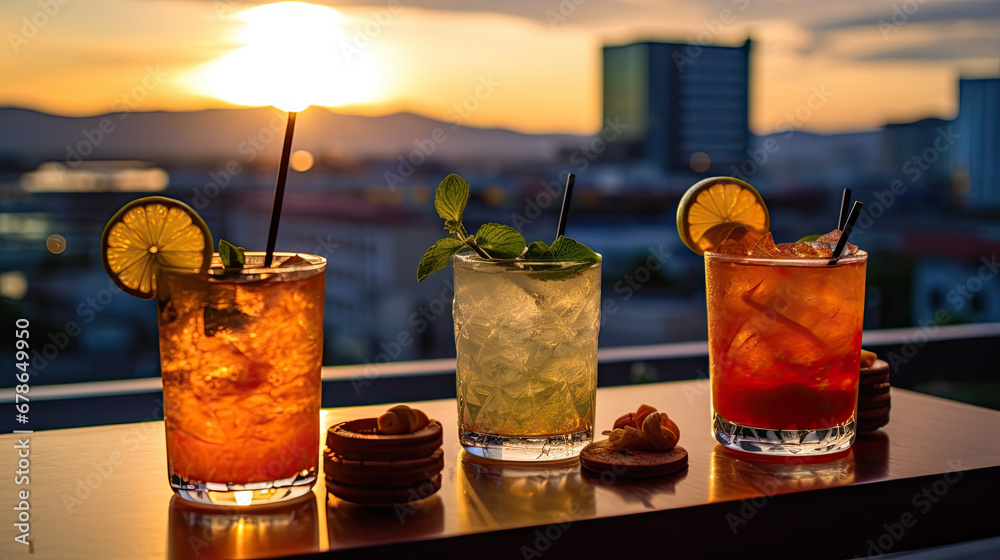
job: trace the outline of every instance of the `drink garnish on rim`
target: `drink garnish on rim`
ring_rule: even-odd
[[[445,221],[444,228],[452,235],[434,243],[421,258],[417,270],[418,282],[447,266],[452,256],[462,250],[473,250],[484,260],[541,259],[555,259],[592,263],[600,261],[600,256],[584,244],[560,235],[550,244],[537,240],[527,245],[524,238],[515,228],[497,223],[488,223],[481,226],[475,235],[469,235],[461,221],[470,193],[469,184],[457,174],[449,174],[439,185],[435,194],[435,207],[439,216]]]

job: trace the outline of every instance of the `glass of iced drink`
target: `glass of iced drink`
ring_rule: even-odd
[[[804,243],[774,245],[769,233],[749,251],[741,244],[724,244],[718,252],[705,252],[709,350],[713,430],[716,440],[730,448],[750,452],[783,455],[819,455],[848,449],[854,442],[864,302],[867,253],[859,251],[832,260],[830,251]]]
[[[601,263],[544,259],[485,260],[469,252],[454,255],[455,294],[453,311],[456,341],[459,438],[465,449],[473,455],[511,461],[548,461],[575,457],[593,438],[597,369],[597,352],[600,317]]]
[[[175,493],[195,502],[242,505],[288,500],[309,493],[317,475],[323,327],[325,258],[307,254],[275,253],[276,268],[263,268],[264,253],[247,252],[243,269],[225,269],[216,254],[207,273],[165,266],[160,269],[159,338],[163,385],[169,481]]]

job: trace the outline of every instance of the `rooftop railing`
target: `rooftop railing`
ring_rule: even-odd
[[[932,326],[864,331],[863,346],[890,362],[893,386],[922,390],[936,382],[1000,383],[1000,366],[996,366],[996,349],[1000,339],[1000,323]],[[36,430],[162,420],[162,380],[151,378],[32,386],[30,390],[31,416],[30,428]],[[454,358],[323,367],[323,407],[334,407],[451,398],[455,397]],[[708,370],[707,341],[624,347],[602,348],[598,354],[598,380],[601,387],[676,380],[706,378]],[[983,399],[973,403],[1000,409],[1000,395],[982,395]],[[0,389],[0,405],[15,402],[14,388]],[[14,425],[11,418],[3,418],[5,432],[23,428]]]

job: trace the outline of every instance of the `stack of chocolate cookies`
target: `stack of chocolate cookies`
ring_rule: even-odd
[[[324,459],[325,480],[328,492],[346,501],[368,505],[388,505],[408,503],[428,497],[441,488],[441,474],[444,464],[441,423],[432,419],[424,426],[410,433],[387,434],[380,431],[377,418],[365,418],[335,424],[328,429]]]
[[[877,359],[868,367],[862,367],[860,371],[860,378],[858,408],[858,430],[862,432],[870,432],[888,424],[891,405],[890,386],[890,372],[888,363],[883,360]]]

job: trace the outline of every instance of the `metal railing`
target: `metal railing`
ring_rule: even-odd
[[[936,327],[932,330],[922,327],[865,331],[863,341],[865,347],[886,347],[916,344],[923,346],[936,342],[970,339],[1000,338],[1000,322]],[[154,393],[162,390],[161,379],[149,378],[32,386],[30,396],[32,402]],[[371,368],[376,367],[378,379],[384,379],[449,374],[455,370],[455,358],[426,360],[390,362],[374,366],[370,364],[327,366],[322,369],[323,382],[347,382],[372,378]],[[646,361],[660,361],[706,357],[708,349],[706,341],[639,346],[603,348],[598,351],[598,364],[613,364]],[[13,403],[15,399],[14,388],[0,389],[0,404]],[[694,370],[688,378],[696,377]]]

